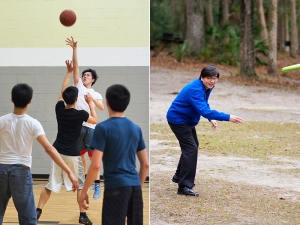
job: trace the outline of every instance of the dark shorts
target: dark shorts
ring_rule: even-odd
[[[126,186],[112,189],[105,189],[104,192],[103,202],[102,217],[102,225],[124,225],[127,217],[127,225],[143,225],[143,206],[142,191],[141,186]]]
[[[87,149],[90,152],[94,151],[90,148],[90,143],[92,139],[94,131],[94,130],[95,129],[91,128],[85,126],[82,126],[80,136],[78,142],[79,143],[80,151]]]

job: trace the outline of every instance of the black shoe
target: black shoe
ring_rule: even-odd
[[[175,174],[172,179],[172,180],[174,183],[178,183],[179,181],[179,177]]]
[[[40,210],[36,210],[37,217],[37,221],[38,221],[42,213],[42,211]]]
[[[179,177],[175,174],[172,179],[172,180],[174,183],[178,183],[179,181]],[[193,184],[193,188],[195,185],[196,184]]]
[[[178,188],[178,190],[177,194],[184,195],[194,196],[199,197],[199,194],[191,189],[187,187],[183,187],[185,188]]]
[[[82,224],[92,225],[92,223],[86,215],[86,217],[80,216],[79,219],[79,223]]]

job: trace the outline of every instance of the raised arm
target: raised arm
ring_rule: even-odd
[[[42,145],[46,152],[53,160],[53,161],[67,173],[69,178],[72,183],[72,187],[73,191],[77,190],[79,186],[78,184],[78,180],[77,179],[70,169],[63,160],[60,155],[57,151],[50,143],[44,134],[37,137],[37,141]]]
[[[59,96],[58,100],[63,100],[62,94],[65,89],[69,86],[69,83],[70,77],[73,71],[72,61],[67,60],[65,61],[67,68],[67,72],[63,82],[62,85],[61,91]]]
[[[73,37],[70,38],[72,39],[68,38],[66,40],[66,44],[72,47],[73,51],[72,59],[73,63],[74,70],[73,71],[74,86],[77,86],[78,83],[80,78],[78,62],[77,51],[77,42],[74,41]]]

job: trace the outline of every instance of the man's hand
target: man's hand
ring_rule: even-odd
[[[72,190],[74,193],[77,189],[78,190],[79,187],[78,180],[72,172],[68,175],[68,176],[70,180],[72,183]]]
[[[243,119],[239,117],[234,115],[230,115],[230,122],[237,123],[235,124],[243,123]]]
[[[71,35],[71,39],[69,38],[68,37],[65,41],[67,46],[68,45],[70,46],[74,49],[75,48],[77,48],[77,41],[76,43]]]
[[[85,100],[88,104],[92,104],[93,102],[93,97],[92,96],[88,91],[85,96],[84,94]]]
[[[211,129],[212,127],[212,130],[216,130],[218,125],[216,120],[212,120],[210,121],[212,125]]]
[[[89,204],[89,198],[87,192],[85,192],[81,191],[81,193],[77,200],[80,207],[84,208],[86,211],[89,207],[86,205]]]
[[[67,71],[68,73],[72,73],[74,69],[72,62],[73,61],[66,60],[65,63],[67,67]]]

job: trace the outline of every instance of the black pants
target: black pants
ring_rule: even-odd
[[[120,187],[112,189],[104,189],[103,205],[102,212],[102,225],[124,225],[127,217],[127,225],[143,225],[143,204],[142,191],[141,186],[123,186],[125,187]]]
[[[169,126],[177,138],[179,142],[181,150],[181,154],[179,162],[177,167],[176,174],[179,178],[178,184],[179,188],[187,187],[189,188],[193,188],[196,174],[197,163],[198,153],[198,148],[199,144],[197,136],[195,127],[187,124],[173,124],[169,122]]]

